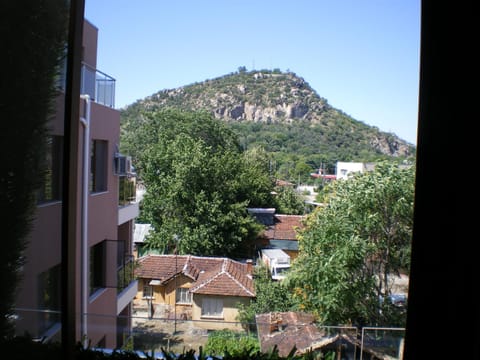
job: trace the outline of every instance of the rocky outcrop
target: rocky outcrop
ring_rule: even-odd
[[[353,133],[361,131],[362,135],[367,137],[366,141],[375,151],[392,156],[411,156],[414,150],[413,146],[392,134],[383,132],[354,119],[329,105],[326,99],[319,96],[304,79],[291,72],[283,73],[279,71],[264,71],[256,71],[235,73],[174,89],[160,91],[155,94],[140,101],[135,105],[149,109],[168,107],[174,107],[196,111],[200,109],[210,111],[215,118],[230,122],[241,122],[245,121],[266,124],[294,124],[298,122],[307,123],[314,127],[319,125],[325,129],[325,134],[343,131]]]

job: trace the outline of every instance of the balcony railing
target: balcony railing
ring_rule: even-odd
[[[100,104],[113,108],[115,99],[115,79],[108,75],[98,70],[91,67],[84,63],[82,64],[81,81],[81,94],[88,94],[92,100]]]
[[[136,201],[136,176],[119,176],[119,206],[123,206],[137,202]]]
[[[132,255],[125,255],[124,263],[118,268],[117,273],[117,292],[119,293],[127,287],[134,279],[134,269],[135,263],[134,259]]]

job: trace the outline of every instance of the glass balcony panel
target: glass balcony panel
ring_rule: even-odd
[[[88,94],[93,101],[108,107],[114,107],[115,93],[115,79],[104,73],[85,64],[82,65],[81,82],[81,94]]]

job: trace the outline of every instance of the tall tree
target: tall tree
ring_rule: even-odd
[[[296,191],[293,187],[289,186],[276,186],[275,191],[276,195],[274,200],[276,212],[280,214],[301,215],[306,214],[306,206],[304,197]]]
[[[213,255],[230,256],[236,258],[253,256],[247,245],[259,234],[260,226],[246,211],[249,204],[265,204],[273,186],[273,181],[269,181],[268,168],[248,166],[251,159],[261,157],[251,153],[244,156],[233,133],[223,124],[205,113],[194,113],[166,110],[158,112],[146,122],[142,131],[147,136],[142,140],[145,148],[137,153],[140,179],[145,183],[147,191],[142,204],[141,220],[152,224],[155,230],[147,240],[148,247],[171,253],[178,246],[178,252],[200,255]],[[182,239],[177,245],[173,240],[175,235]]]
[[[300,254],[294,263],[287,281],[300,308],[315,312],[324,323],[334,325],[343,324],[404,326],[405,316],[399,316],[397,309],[391,303],[378,301],[391,295],[391,277],[409,269],[410,246],[413,217],[414,179],[414,168],[403,169],[391,163],[378,163],[374,170],[358,174],[347,180],[338,180],[328,187],[327,206],[318,208],[308,216],[305,228],[300,233]]]
[[[2,1],[0,7],[0,35],[2,47],[2,80],[0,84],[1,99],[0,104],[0,125],[1,143],[3,158],[0,173],[0,198],[2,221],[7,225],[2,228],[2,259],[0,266],[1,299],[0,304],[0,338],[10,335],[13,327],[8,318],[13,311],[17,287],[21,275],[22,255],[27,245],[27,238],[32,226],[36,202],[35,193],[41,184],[46,156],[47,123],[54,110],[54,101],[57,94],[56,80],[66,40],[67,2],[63,0],[20,0],[18,1]]]
[[[255,283],[254,282],[256,297],[247,307],[243,304],[239,304],[239,312],[237,319],[245,329],[254,331],[256,327],[255,319],[255,315],[270,312],[280,312],[289,311],[294,309],[294,304],[287,288],[282,281],[276,281],[272,280],[270,272],[267,266],[262,264],[261,266],[255,267],[254,273]]]

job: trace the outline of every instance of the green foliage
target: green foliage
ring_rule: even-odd
[[[149,114],[141,128],[137,128],[135,140],[124,145],[132,150],[138,161],[137,171],[147,190],[142,203],[140,221],[153,224],[154,232],[147,238],[147,246],[167,252],[171,252],[175,246],[172,240],[175,234],[181,239],[178,248],[179,252],[206,256],[213,255],[239,257],[253,257],[246,245],[253,241],[261,230],[261,226],[247,213],[247,206],[263,206],[271,202],[271,193],[274,183],[268,172],[268,159],[260,149],[254,149],[243,153],[238,145],[235,135],[222,123],[205,113],[190,113],[171,110],[165,110]],[[142,149],[135,148],[137,143],[142,143]]]
[[[291,299],[289,289],[284,286],[282,281],[272,281],[268,268],[263,264],[254,268],[255,287],[256,297],[247,307],[243,304],[239,304],[239,310],[238,321],[242,323],[243,327],[248,330],[254,330],[256,322],[255,315],[270,312],[281,312],[293,310],[294,303]]]
[[[54,110],[55,98],[58,92],[55,84],[66,39],[67,3],[62,0],[2,1],[0,7],[0,33],[2,48],[2,80],[0,84],[2,99],[0,106],[2,154],[7,154],[3,159],[0,174],[0,202],[3,223],[9,225],[4,227],[2,234],[2,260],[0,266],[1,299],[0,304],[0,338],[9,335],[12,329],[9,319],[16,295],[16,288],[21,275],[18,271],[22,264],[22,254],[27,244],[27,237],[31,230],[36,203],[36,191],[40,188],[44,173],[46,156],[47,123]]]
[[[379,296],[387,297],[391,292],[391,283],[387,283],[388,277],[409,269],[409,256],[413,216],[414,168],[402,169],[391,163],[378,163],[374,170],[355,175],[352,179],[336,181],[325,189],[327,206],[318,208],[307,217],[305,229],[299,233],[300,254],[294,263],[286,281],[293,294],[299,308],[316,313],[324,324],[331,325],[344,324],[382,326],[404,326],[405,317],[392,305],[380,308]]]
[[[163,90],[146,99],[138,101],[122,111],[122,141],[143,122],[146,114],[167,108],[173,108],[188,112],[202,110],[222,119],[229,128],[236,134],[243,149],[254,147],[262,147],[272,157],[272,173],[275,177],[294,182],[300,181],[304,183],[310,181],[309,173],[319,168],[322,163],[327,173],[334,173],[336,161],[347,161],[370,162],[382,160],[401,161],[413,156],[416,149],[392,134],[380,132],[377,128],[369,126],[330,106],[327,100],[318,95],[305,80],[290,72],[282,73],[279,69],[247,71],[242,65],[237,72],[172,90]],[[234,109],[249,104],[259,110],[268,108],[275,109],[275,114],[267,121],[248,121],[235,115]],[[285,104],[300,111],[298,115],[287,114]]]
[[[228,354],[232,356],[239,356],[247,351],[250,353],[259,351],[260,348],[257,336],[245,333],[241,333],[230,330],[221,330],[209,334],[207,342],[205,345],[205,352],[213,356],[224,356]]]
[[[296,191],[292,187],[288,186],[278,186],[274,189],[277,194],[275,198],[275,204],[276,212],[280,214],[301,215],[306,214],[304,198]]]

